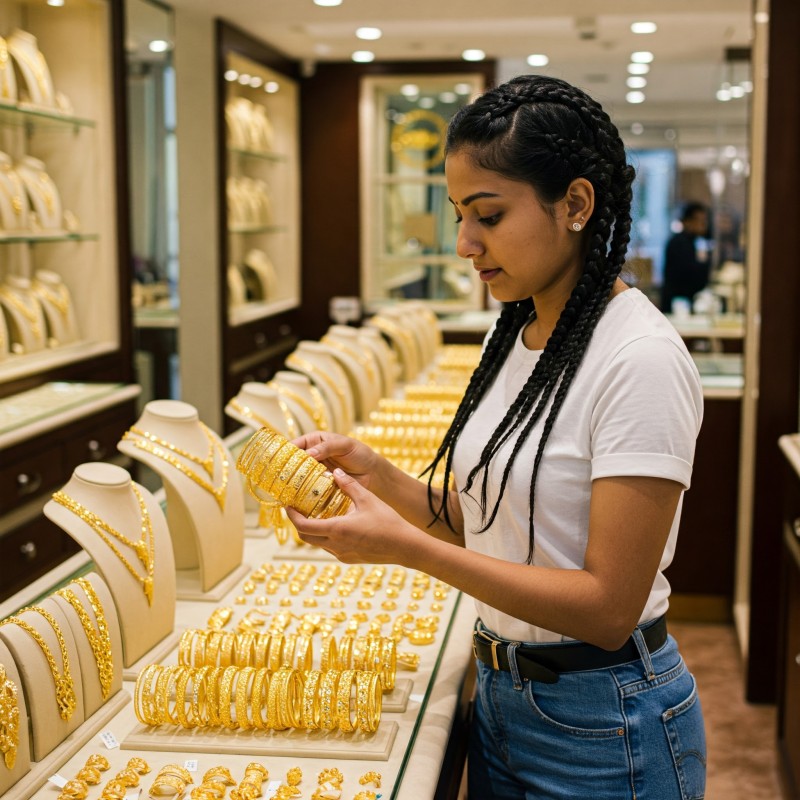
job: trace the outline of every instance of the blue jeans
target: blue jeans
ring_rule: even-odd
[[[562,673],[556,683],[548,684],[523,678],[477,662],[477,693],[469,746],[468,783],[470,800],[578,800],[702,800],[705,792],[706,748],[703,718],[694,678],[686,667],[671,635],[657,652],[649,654],[638,628],[634,635],[641,658],[612,668]]]

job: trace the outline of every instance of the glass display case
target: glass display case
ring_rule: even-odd
[[[362,286],[365,305],[372,310],[396,299],[423,299],[436,310],[444,313],[483,308],[484,293],[469,263],[457,256],[455,218],[449,202],[444,171],[444,143],[447,124],[453,114],[483,88],[483,76],[476,74],[456,75],[400,75],[362,78],[360,119],[362,142],[361,166],[362,184]]]

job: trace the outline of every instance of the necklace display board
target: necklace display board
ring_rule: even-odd
[[[381,398],[393,397],[400,377],[401,369],[396,352],[390,346],[386,341],[378,328],[363,325],[358,331],[359,342],[364,349],[369,349],[374,355],[379,368],[381,380]]]
[[[64,233],[62,202],[59,191],[53,180],[47,172],[43,161],[27,154],[17,163],[16,171],[22,180],[32,209],[36,216],[37,227],[47,232],[58,233]]]
[[[327,347],[343,368],[349,380],[354,400],[354,415],[357,420],[365,420],[370,412],[376,408],[380,394],[380,384],[377,367],[372,352],[361,348],[356,329],[343,325],[332,325],[319,341]]]
[[[119,451],[151,468],[161,479],[166,492],[167,522],[172,540],[177,576],[177,598],[182,599],[200,599],[215,600],[247,569],[242,563],[244,536],[244,507],[243,488],[233,469],[232,456],[218,436],[200,421],[197,410],[185,402],[172,400],[157,400],[147,403],[139,419],[118,444]]]
[[[401,323],[386,313],[387,309],[369,319],[366,325],[378,329],[387,339],[397,356],[401,369],[400,379],[406,382],[414,381],[420,370],[416,341],[411,333],[403,327]]]
[[[326,430],[330,429],[331,412],[322,394],[305,374],[288,370],[279,370],[268,385],[276,390],[282,397],[294,416],[302,434],[317,430]]]
[[[38,45],[37,38],[31,33],[27,31],[16,29],[10,35],[7,42],[8,49],[14,60],[23,79],[29,101],[33,105],[50,108],[55,107],[56,103],[53,82],[47,62]]]
[[[57,273],[49,270],[40,270],[35,273],[32,285],[32,292],[38,299],[42,307],[47,325],[48,336],[51,346],[57,346],[77,341],[80,337],[73,303],[68,288]]]
[[[147,655],[173,632],[176,600],[175,566],[171,542],[164,513],[150,492],[134,483],[127,471],[115,465],[99,462],[78,465],[67,483],[44,508],[45,515],[71,536],[91,557],[113,601],[114,613],[119,625],[122,651],[122,666],[128,667]]]
[[[9,349],[12,353],[23,354],[32,353],[46,349],[46,323],[43,309],[33,290],[32,282],[26,278],[9,275],[0,287],[0,306],[5,312],[9,328],[11,344]]]
[[[49,620],[32,608],[24,611],[8,619],[19,619],[24,627],[11,623],[0,625],[0,637],[11,652],[20,674],[30,720],[33,760],[40,761],[84,722],[84,705],[77,645],[68,620],[60,606],[48,597],[39,606],[48,615]]]
[[[27,705],[20,676],[12,654],[1,639],[0,642],[0,662],[4,675],[0,675],[0,745],[2,749],[0,760],[0,796],[4,796],[9,789],[28,773],[31,767],[31,755]]]
[[[286,367],[305,374],[314,384],[324,396],[331,411],[331,429],[341,433],[347,433],[352,429],[354,422],[354,403],[349,381],[343,369],[332,355],[326,346],[314,341],[306,340],[300,342],[295,350],[286,358]]]

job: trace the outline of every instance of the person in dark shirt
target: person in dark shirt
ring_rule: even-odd
[[[708,282],[710,261],[707,251],[703,250],[698,253],[698,239],[707,235],[709,218],[707,207],[701,203],[691,202],[684,207],[681,217],[682,230],[671,238],[666,247],[661,298],[661,311],[671,312],[673,299],[680,297],[691,300],[695,294],[705,288]]]

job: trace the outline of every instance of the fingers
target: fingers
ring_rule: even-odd
[[[356,480],[350,476],[338,467],[333,470],[333,476],[336,483],[343,493],[350,497],[354,502],[356,510],[359,506],[359,501],[362,501],[368,494],[367,490]]]

